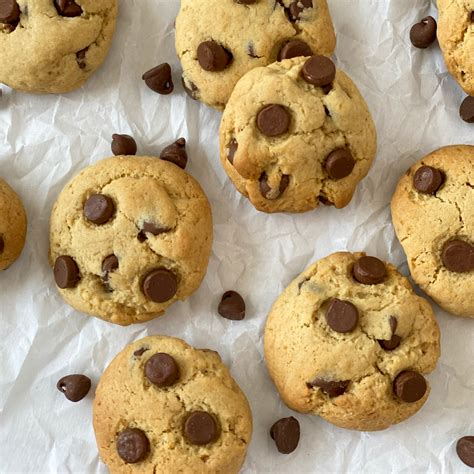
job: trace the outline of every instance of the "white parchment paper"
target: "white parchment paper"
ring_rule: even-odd
[[[474,321],[452,317],[435,307],[442,332],[442,356],[435,372],[429,378],[433,392],[421,412],[406,422],[380,433],[360,433],[338,429],[318,418],[293,413],[282,404],[267,374],[262,353],[262,338],[265,319],[271,305],[283,288],[313,261],[337,250],[362,250],[391,261],[407,274],[404,254],[395,237],[390,219],[389,202],[399,176],[423,155],[443,145],[474,142],[474,127],[461,121],[457,111],[464,94],[447,72],[436,44],[427,50],[415,50],[407,39],[411,25],[428,14],[437,15],[434,3],[424,0],[328,0],[338,36],[336,63],[354,79],[370,106],[378,129],[379,147],[377,162],[358,190],[352,203],[344,211],[325,208],[302,215],[266,215],[258,212],[236,192],[220,166],[218,158],[218,130],[220,114],[186,97],[179,79],[180,67],[174,51],[174,19],[179,7],[179,0],[121,0],[117,32],[111,53],[102,69],[80,90],[64,96],[38,96],[16,93],[5,88],[0,104],[0,173],[23,197],[29,220],[27,243],[20,260],[0,277],[0,473],[107,473],[98,457],[91,421],[93,391],[79,404],[70,403],[54,388],[59,377],[71,373],[85,373],[93,379],[94,388],[107,364],[127,343],[147,335],[164,334],[180,337],[196,346],[217,349],[249,399],[254,415],[254,434],[243,473],[283,472],[290,473],[362,472],[375,473],[470,472],[456,457],[455,442],[461,436],[474,433]],[[48,261],[48,221],[53,202],[66,182],[88,165],[110,155],[110,138],[115,132],[132,134],[139,143],[139,154],[155,154],[182,135],[187,138],[190,161],[187,170],[201,182],[213,206],[215,241],[207,276],[198,292],[186,302],[174,305],[165,316],[150,323],[123,328],[83,315],[69,307],[57,293]],[[267,431],[276,418],[295,415],[301,423],[302,435],[299,447],[291,456],[279,455]],[[171,96],[160,96],[147,89],[141,80],[142,73],[165,60],[174,67],[176,90]],[[238,289],[246,298],[249,314],[244,322],[230,322],[219,317],[215,310],[221,294],[228,289]]]

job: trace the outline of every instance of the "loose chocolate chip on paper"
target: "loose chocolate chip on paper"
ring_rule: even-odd
[[[470,96],[467,96],[463,101],[461,104],[459,114],[460,112],[460,116],[465,122],[470,123],[474,123],[474,97]]]
[[[445,243],[443,247],[441,256],[444,266],[450,271],[458,273],[467,273],[474,270],[474,246],[469,243],[459,239],[454,239]]]
[[[444,179],[443,174],[440,170],[429,166],[421,166],[415,173],[413,180],[413,184],[416,190],[421,193],[426,194],[434,195],[439,189],[443,183]]]
[[[309,388],[317,387],[321,389],[325,394],[332,398],[340,396],[345,393],[349,385],[350,381],[329,381],[321,378],[317,378],[311,382],[307,384]]]
[[[243,320],[245,316],[246,305],[244,300],[240,294],[234,291],[226,291],[223,295],[218,307],[218,313],[223,317],[230,320]]]
[[[136,155],[137,151],[137,145],[135,140],[132,136],[124,134],[113,134],[112,139],[111,149],[113,154],[117,156],[123,155],[128,156]]]
[[[358,282],[369,285],[378,284],[384,281],[387,276],[387,272],[385,264],[380,260],[375,257],[365,256],[358,259],[354,265],[353,274],[354,277]]]
[[[355,165],[355,161],[350,151],[346,149],[338,149],[330,153],[326,159],[324,166],[328,174],[332,179],[337,180],[342,179],[350,175],[353,170]]]
[[[289,184],[289,175],[282,175],[278,189],[272,189],[268,183],[268,178],[265,172],[261,175],[259,183],[261,193],[264,198],[270,200],[274,200],[280,197],[285,191]]]
[[[142,283],[142,288],[145,295],[152,301],[158,303],[163,303],[168,301],[176,295],[178,287],[177,277],[170,271],[166,269],[157,269],[147,274]]]
[[[270,434],[276,445],[279,452],[283,454],[290,454],[297,448],[300,438],[300,426],[298,420],[293,417],[286,418],[283,418],[274,423],[270,430]]]
[[[230,63],[232,59],[232,55],[221,45],[214,41],[205,41],[199,45],[197,52],[198,62],[205,71],[216,72],[224,70]]]
[[[227,158],[230,163],[233,164],[234,158],[236,153],[238,149],[238,143],[236,139],[234,137],[230,143],[228,149]]]
[[[470,467],[474,467],[474,436],[466,436],[459,439],[456,446],[456,451],[459,457],[463,463]]]
[[[0,0],[0,23],[14,25],[18,23],[20,19],[20,11],[18,3],[14,0]]]
[[[63,393],[67,399],[73,402],[77,402],[85,398],[89,391],[91,387],[91,380],[87,376],[80,374],[73,374],[61,378],[57,383],[57,389]]]
[[[117,452],[121,459],[127,463],[132,464],[137,463],[146,458],[150,450],[150,446],[149,441],[146,435],[142,430],[135,428],[127,428],[118,435],[116,442],[116,446]]]
[[[160,156],[161,160],[172,162],[184,170],[187,164],[188,158],[186,150],[186,140],[183,138],[179,138],[176,142],[164,148]]]
[[[330,85],[334,81],[336,73],[336,69],[334,64],[331,59],[324,56],[314,55],[306,61],[302,69],[301,74],[305,81],[318,87],[322,87]]]
[[[325,315],[327,323],[332,330],[341,333],[347,333],[354,330],[358,322],[359,317],[357,308],[352,303],[335,298],[331,300]]]
[[[217,440],[219,431],[218,426],[213,416],[206,412],[200,411],[196,411],[191,413],[190,413],[186,419],[184,426],[184,433],[185,437],[191,444],[198,445],[205,445]]]
[[[168,354],[164,353],[156,353],[145,363],[145,372],[146,376],[150,382],[159,387],[165,387],[173,385],[179,378],[179,368],[174,358]]]
[[[426,392],[427,388],[427,384],[425,378],[420,373],[413,371],[403,371],[396,378],[393,385],[396,396],[406,403],[413,403],[422,399]]]
[[[159,65],[143,74],[142,78],[145,82],[148,87],[155,92],[163,95],[167,95],[173,92],[174,88],[172,77],[172,73],[170,65],[168,63],[164,63]]]
[[[73,258],[69,256],[59,256],[55,262],[53,271],[54,275],[55,281],[58,287],[62,289],[70,288],[74,288],[80,280],[79,268]]]
[[[269,137],[274,137],[279,136],[287,132],[290,125],[291,117],[286,107],[278,104],[272,104],[265,106],[258,112],[257,119],[257,126],[263,134]]]
[[[290,4],[289,9],[289,17],[291,21],[298,21],[300,18],[300,16],[304,9],[313,7],[313,1],[311,0],[295,0]]]
[[[423,49],[428,47],[436,40],[437,24],[434,18],[430,16],[424,18],[418,23],[413,26],[410,31],[410,39],[412,43],[415,47]]]
[[[391,316],[389,322],[391,329],[392,335],[390,340],[378,340],[379,344],[384,350],[389,351],[395,350],[400,345],[402,337],[396,335],[395,333],[398,325],[398,321],[396,317]]]
[[[278,61],[283,61],[281,60],[289,59],[302,56],[312,56],[313,52],[310,46],[305,42],[301,40],[291,40],[284,44],[281,49],[278,55]]]
[[[82,15],[82,8],[76,3],[72,0],[54,0],[54,3],[59,15],[67,17],[76,17]]]
[[[114,203],[110,197],[102,194],[92,194],[87,200],[84,205],[83,209],[85,218],[91,222],[97,225],[102,225],[109,221],[113,215],[115,211],[115,207]]]

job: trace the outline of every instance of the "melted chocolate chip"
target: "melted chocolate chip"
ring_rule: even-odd
[[[474,270],[474,246],[463,240],[455,239],[449,241],[444,244],[441,255],[441,258],[445,267],[449,270],[456,273],[467,273]]]
[[[311,8],[313,7],[313,1],[311,0],[294,0],[290,5],[288,11],[290,20],[294,22],[298,21],[304,9]]]
[[[339,180],[344,178],[350,175],[353,170],[355,165],[355,161],[350,151],[346,149],[339,149],[330,153],[326,159],[324,166],[327,172],[331,179],[335,180]]]
[[[279,136],[287,132],[290,126],[291,117],[286,107],[278,104],[272,104],[265,106],[258,112],[257,119],[257,126],[261,133],[269,137],[274,137]]]
[[[268,178],[266,174],[267,173],[263,173],[260,179],[260,191],[263,197],[268,200],[274,200],[280,197],[285,191],[289,184],[289,175],[282,175],[281,177],[280,184],[278,189],[273,189],[269,186],[268,182]]]
[[[216,421],[213,416],[206,412],[200,411],[196,411],[189,414],[186,419],[184,426],[184,435],[188,442],[195,445],[205,445],[216,441],[219,435],[219,428]]]
[[[400,345],[402,338],[396,335],[395,333],[398,325],[398,321],[395,317],[391,316],[389,322],[391,329],[392,335],[390,340],[378,340],[380,345],[384,350],[389,351],[395,350]]]
[[[227,158],[230,163],[233,164],[234,158],[236,153],[238,149],[238,143],[236,139],[234,137],[230,143],[228,147],[228,149]]]
[[[145,363],[145,374],[150,382],[159,387],[165,387],[173,385],[179,378],[179,368],[174,358],[168,354],[164,353],[156,353]]]
[[[347,333],[353,331],[357,325],[359,317],[358,310],[352,303],[335,298],[331,300],[325,315],[327,323],[334,331],[341,333]]]
[[[167,269],[157,269],[147,274],[142,283],[142,289],[145,296],[155,303],[163,303],[170,300],[176,295],[178,287],[178,283],[176,275]]]
[[[82,15],[82,8],[76,3],[72,0],[54,0],[54,4],[56,8],[59,15],[66,17],[76,17]]]
[[[307,384],[309,388],[318,387],[327,395],[331,398],[334,398],[340,396],[345,393],[349,385],[350,381],[330,381],[321,378],[317,378],[311,382]]]

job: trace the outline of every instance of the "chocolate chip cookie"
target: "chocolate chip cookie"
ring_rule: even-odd
[[[267,65],[275,61],[300,56],[309,56],[313,54],[331,55],[335,48],[335,34],[326,0],[182,0],[179,14],[176,20],[176,50],[182,65],[184,86],[192,97],[218,109],[223,109],[237,81],[247,72],[257,67]]]
[[[336,68],[331,60],[323,56],[313,56],[309,58],[297,58],[255,69],[248,73],[238,82],[223,115],[220,131],[220,153],[223,166],[240,193],[246,196],[258,210],[266,212],[303,212],[311,210],[322,204],[343,208],[350,202],[358,184],[367,174],[375,157],[376,147],[376,130],[367,106],[356,87],[346,74]]]
[[[474,146],[460,146],[444,147],[425,157],[408,170],[399,183],[392,199],[392,218],[396,233],[406,254],[412,278],[425,292],[447,311],[459,316],[474,317]]]
[[[429,386],[423,375],[434,370],[440,351],[438,325],[429,303],[415,294],[409,282],[391,265],[364,254],[342,252],[333,254],[315,263],[294,280],[279,297],[271,309],[265,328],[265,357],[269,372],[283,400],[290,408],[299,412],[315,414],[340,427],[365,431],[380,430],[402,421],[416,413],[424,405],[429,393]]]
[[[19,91],[37,93],[66,93],[83,85],[94,71],[103,63],[110,47],[115,27],[117,12],[117,0],[0,0],[0,81]]]
[[[0,270],[5,270],[18,258],[22,251],[25,242],[27,227],[27,219],[25,210],[19,196],[16,193],[4,180],[0,178]]]
[[[94,427],[100,456],[112,473],[138,472],[149,473],[238,473],[245,457],[252,433],[252,417],[248,401],[215,351],[195,349],[179,339],[159,336],[145,338],[128,346],[116,356],[104,373],[97,388],[93,413]]]
[[[437,34],[439,43],[443,53],[447,67],[451,74],[468,95],[474,96],[474,0],[437,0],[439,13]]]
[[[189,175],[173,163],[156,158],[119,156],[104,160],[87,168],[65,186],[53,208],[50,226],[50,259],[58,289],[66,301],[78,310],[121,325],[144,322],[160,315],[175,301],[187,298],[198,288],[206,272],[212,241],[212,219],[209,203],[199,184]]]

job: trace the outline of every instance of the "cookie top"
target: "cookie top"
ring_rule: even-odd
[[[154,336],[142,339],[128,346],[116,356],[104,373],[97,388],[93,412],[94,429],[101,458],[112,473],[152,472],[175,473],[237,473],[244,461],[252,432],[252,417],[248,401],[215,351],[195,349],[179,339],[160,336]]]
[[[442,148],[425,157],[409,169],[399,182],[391,202],[392,218],[396,233],[406,254],[412,278],[425,292],[447,311],[459,316],[474,317],[474,300],[473,296],[474,280],[474,146],[463,146],[459,145]]]
[[[117,13],[117,0],[37,0],[33,1],[21,0],[4,0],[0,12],[0,81],[19,91],[38,93],[66,93],[83,85],[89,77],[103,62],[108,52],[114,32]]]
[[[79,310],[121,325],[143,322],[161,315],[173,302],[187,298],[198,288],[206,272],[212,241],[212,219],[209,203],[199,184],[189,175],[173,163],[150,157],[129,157],[119,156],[103,160],[87,168],[69,182],[60,194],[52,212],[50,226],[50,260],[59,291],[68,303]]]
[[[314,209],[320,204],[334,204],[338,209],[346,206],[351,200],[357,185],[367,174],[375,157],[376,147],[376,130],[367,105],[352,81],[344,72],[337,70],[329,58],[314,56],[309,59],[300,57],[250,71],[238,83],[223,114],[220,131],[220,152],[222,165],[239,191],[246,196],[258,210],[266,212],[302,212]]]
[[[364,254],[339,252],[331,255],[315,263],[294,280],[277,299],[270,312],[265,329],[265,357],[269,372],[283,400],[290,408],[303,413],[315,414],[340,427],[365,431],[380,430],[405,420],[419,410],[428,397],[429,389],[423,375],[434,370],[439,354],[439,328],[429,303],[415,294],[409,282],[391,265]]]
[[[256,67],[268,65],[281,58],[287,58],[302,54],[309,55],[313,53],[331,55],[335,48],[335,35],[326,0],[303,0],[298,2],[293,0],[182,0],[180,11],[176,20],[176,50],[182,64],[184,85],[193,97],[215,108],[223,109],[228,100],[237,81],[247,72]]]
[[[24,246],[27,228],[27,219],[25,210],[19,197],[16,193],[4,180],[0,178],[0,270],[4,270],[10,266],[19,256]]]
[[[439,43],[443,53],[447,67],[450,72],[467,94],[474,96],[474,0],[437,0],[439,13],[437,34]]]

